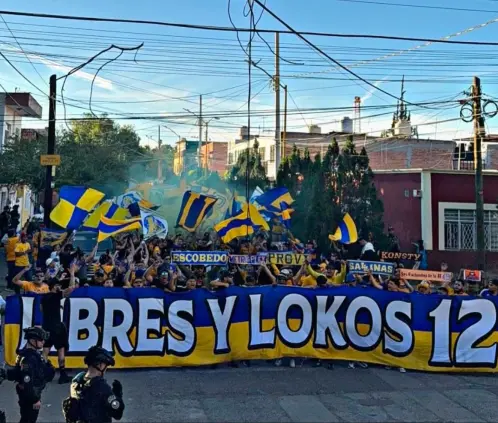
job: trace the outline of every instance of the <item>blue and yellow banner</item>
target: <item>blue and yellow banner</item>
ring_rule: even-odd
[[[296,254],[293,252],[268,252],[267,257],[269,263],[277,265],[296,266],[300,266],[305,263],[306,257],[304,254]]]
[[[379,275],[391,275],[394,273],[395,267],[393,263],[383,262],[376,262],[356,260],[348,260],[349,270],[350,273],[367,273],[369,270],[372,274]]]
[[[190,232],[194,232],[208,214],[212,209],[217,200],[217,198],[190,191],[186,191],[184,195],[177,221],[176,226],[181,227]]]
[[[175,263],[186,265],[198,265],[209,266],[218,265],[225,266],[228,262],[228,253],[224,251],[173,251],[171,253],[171,261]]]
[[[63,303],[63,317],[69,332],[69,348],[66,354],[67,368],[82,368],[84,355],[95,343],[115,352],[116,368],[137,368],[203,365],[240,360],[264,360],[285,357],[303,357],[334,360],[358,361],[425,371],[444,372],[497,372],[497,300],[492,298],[433,296],[397,293],[368,288],[335,287],[310,289],[295,287],[233,287],[215,292],[199,289],[179,294],[169,294],[154,288],[137,288],[130,289],[90,287],[77,289]],[[5,359],[10,366],[14,364],[17,349],[26,343],[21,336],[23,328],[41,324],[40,296],[14,296],[8,296],[5,317]],[[55,364],[57,357],[54,350],[50,356]]]

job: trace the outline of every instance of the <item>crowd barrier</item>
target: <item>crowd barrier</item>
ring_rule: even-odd
[[[62,310],[69,334],[69,350],[67,354],[67,368],[83,368],[83,354],[96,343],[114,352],[117,368],[135,368],[203,365],[246,359],[274,359],[282,357],[303,357],[338,360],[359,361],[426,371],[460,372],[464,371],[495,372],[497,364],[497,300],[482,298],[394,293],[368,288],[343,287],[310,289],[280,286],[247,288],[233,287],[214,292],[200,289],[185,293],[169,294],[154,288],[120,289],[90,287],[77,289],[64,302]],[[8,364],[14,365],[16,350],[26,342],[20,337],[21,329],[41,322],[40,296],[8,296],[5,317],[5,357]]]

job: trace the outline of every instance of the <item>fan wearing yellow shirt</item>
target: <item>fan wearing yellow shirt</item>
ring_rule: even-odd
[[[19,273],[14,277],[13,282],[15,285],[24,290],[24,292],[31,292],[40,294],[44,294],[50,292],[48,285],[44,281],[45,273],[40,269],[35,269],[35,278],[33,282],[21,280],[24,275],[31,269],[31,266],[28,266]]]
[[[327,284],[337,286],[344,284],[345,279],[346,275],[346,262],[341,260],[341,270],[338,272],[332,264],[327,264],[325,270],[324,274],[327,279]],[[308,273],[316,280],[321,273],[315,272],[309,264],[307,268]]]
[[[9,229],[7,236],[8,238],[5,240],[4,245],[6,257],[8,271],[7,280],[7,285],[8,289],[13,289],[12,280],[16,273],[15,270],[15,258],[16,260],[15,251],[15,247],[19,240],[19,237],[15,233],[15,229]]]
[[[14,272],[17,274],[30,265],[29,258],[29,254],[31,250],[31,246],[27,241],[27,237],[25,233],[21,232],[19,240],[15,246],[14,250],[15,256],[15,268]],[[31,279],[31,274],[29,270],[26,273],[26,279],[29,280]]]

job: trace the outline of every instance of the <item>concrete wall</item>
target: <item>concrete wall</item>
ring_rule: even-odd
[[[400,241],[401,248],[406,251],[412,251],[413,247],[412,244],[421,238],[421,198],[413,197],[413,190],[421,190],[421,180],[420,173],[416,173],[380,174],[375,174],[374,181],[379,197],[383,200],[384,206],[384,221],[387,232],[387,226],[393,226]]]

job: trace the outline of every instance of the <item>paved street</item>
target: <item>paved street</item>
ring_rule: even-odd
[[[337,422],[343,421],[362,422],[392,421],[415,422],[463,422],[498,421],[498,379],[494,376],[471,376],[415,373],[400,374],[396,371],[378,368],[350,370],[341,366],[332,371],[306,367],[293,369],[268,367],[267,364],[250,368],[233,369],[229,368],[212,369],[169,370],[110,372],[108,379],[119,378],[124,386],[126,409],[123,421],[131,422],[157,422],[161,421],[206,422]],[[50,383],[45,395],[40,421],[48,422],[61,421],[61,400],[68,394],[68,387]],[[12,383],[5,382],[0,388],[0,407],[7,410],[9,422],[19,418],[15,404],[16,400]]]

